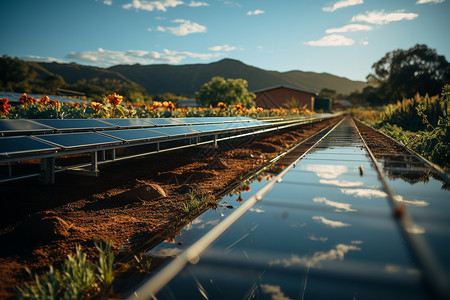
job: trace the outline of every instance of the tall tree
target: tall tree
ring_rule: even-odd
[[[254,101],[255,95],[247,90],[248,84],[246,80],[242,79],[228,79],[226,80],[222,77],[213,77],[210,82],[204,84],[196,94],[197,101],[203,105],[211,105],[216,106],[220,102],[228,104],[236,104],[240,103],[247,107],[251,107],[255,105]]]
[[[379,88],[378,93],[382,102],[386,103],[413,97],[416,93],[434,95],[439,94],[444,84],[450,82],[450,64],[443,55],[438,55],[435,49],[431,49],[424,45],[418,44],[407,50],[399,49],[388,53],[381,59],[372,66],[374,73],[368,75],[367,80]]]

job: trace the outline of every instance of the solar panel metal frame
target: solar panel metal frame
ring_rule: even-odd
[[[178,118],[141,118],[146,121],[147,121],[155,126],[160,127],[178,126],[183,124],[179,122],[176,119]]]

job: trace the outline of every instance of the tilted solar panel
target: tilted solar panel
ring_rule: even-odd
[[[0,119],[0,135],[4,136],[5,135],[22,135],[32,133],[39,133],[55,131],[53,130],[55,129],[46,125],[37,123],[31,120],[23,119]]]
[[[101,121],[105,123],[110,124],[114,126],[118,126],[120,128],[135,128],[150,127],[154,127],[155,125],[145,119],[131,118],[124,118],[120,119],[102,119]]]
[[[144,129],[129,129],[127,130],[120,130],[106,131],[101,133],[104,135],[109,136],[115,138],[120,139],[127,142],[140,141],[145,141],[153,139],[158,140],[156,139],[161,139],[169,137],[167,136],[169,135],[158,132],[150,130]]]
[[[151,123],[157,126],[164,126],[177,125],[181,125],[181,123],[176,120],[178,119],[170,118],[144,118],[141,120],[144,120]]]
[[[34,136],[37,138],[46,142],[52,143],[63,148],[79,148],[95,146],[106,146],[115,144],[119,144],[122,142],[114,138],[102,135],[97,133],[91,132],[82,132],[80,133],[72,133],[44,135],[40,135]]]
[[[183,136],[196,134],[200,133],[200,132],[194,129],[193,129],[189,126],[177,126],[173,127],[171,127],[155,128],[150,130],[155,131],[161,133],[166,134],[172,137],[179,136]]]
[[[36,140],[30,137],[24,136],[16,136],[12,137],[0,137],[0,157],[12,156],[16,155],[34,153],[49,153],[58,151],[61,148],[46,143],[41,141]]]
[[[119,126],[108,124],[96,119],[36,119],[35,122],[55,128],[59,131],[80,130],[96,130],[113,129]]]

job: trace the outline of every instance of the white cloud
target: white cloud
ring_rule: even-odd
[[[312,41],[304,42],[304,44],[312,46],[350,46],[354,44],[355,42],[354,40],[341,35],[333,34],[331,35],[325,36],[320,39],[316,41]]]
[[[367,39],[366,37],[364,40],[363,38],[360,42],[360,46],[361,45],[365,46],[369,44],[368,40]]]
[[[248,16],[255,15],[263,14],[266,12],[258,9],[257,9],[253,11],[248,11],[247,14]]]
[[[188,4],[187,4],[188,6],[193,7],[209,6],[210,6],[209,3],[203,2],[196,2],[192,1]]]
[[[316,237],[314,234],[308,237],[308,238],[313,241],[317,241],[326,242],[328,239],[328,237]]]
[[[347,172],[348,172],[348,170],[347,166],[343,165],[328,165],[310,164],[306,164],[308,165],[303,165],[301,166],[301,170],[309,171],[313,172],[319,177],[327,179],[333,179]]]
[[[184,2],[176,0],[163,0],[159,1],[137,0],[132,0],[132,2],[124,5],[122,7],[126,9],[129,9],[134,8],[137,10],[141,10],[152,11],[157,10],[166,12],[168,7],[176,7],[176,6],[184,4]]]
[[[323,223],[325,225],[334,228],[348,227],[352,225],[351,224],[345,223],[338,221],[329,220],[322,216],[313,216],[312,219]]]
[[[103,3],[107,5],[112,5],[112,0],[104,0]]]
[[[271,296],[267,298],[269,298],[275,300],[290,300],[292,299],[288,297],[284,295],[285,294],[281,291],[281,287],[280,286],[265,284],[261,284],[260,286],[263,293]]]
[[[282,265],[285,267],[290,267],[295,265],[308,266],[313,267],[317,265],[324,261],[344,260],[346,254],[350,251],[361,251],[361,248],[353,245],[339,244],[333,248],[327,251],[317,251],[311,256],[304,255],[306,256],[301,257],[295,254],[292,254],[290,259],[281,259],[274,260],[269,262],[269,265]]]
[[[344,1],[339,1],[335,3],[331,6],[325,7],[323,7],[323,11],[332,12],[338,9],[346,7],[351,6],[362,4],[363,4],[363,0],[342,0]]]
[[[316,197],[312,200],[316,203],[323,203],[328,206],[334,207],[336,209],[333,211],[338,212],[356,212],[357,210],[351,208],[351,204],[343,203],[330,200],[327,199],[323,197]]]
[[[371,199],[372,197],[377,198],[382,198],[387,197],[386,193],[380,190],[372,189],[340,189],[341,193],[349,195],[353,195],[356,197],[368,198]]]
[[[175,35],[180,36],[184,36],[189,34],[198,33],[203,33],[207,31],[207,28],[204,26],[194,22],[194,23],[188,20],[176,19],[178,20],[173,20],[172,23],[179,23],[181,24],[177,27],[166,27],[158,26],[156,30],[158,31],[165,32],[169,32]]]
[[[384,10],[380,10],[382,11],[377,11],[367,12],[364,14],[360,14],[352,17],[351,22],[367,22],[367,23],[380,25],[387,24],[391,22],[405,20],[412,20],[418,17],[420,15],[413,13],[405,13],[404,10],[394,11],[396,12],[388,13],[384,12]]]
[[[445,0],[420,0],[415,3],[417,4],[422,4],[431,3],[436,4],[445,2]]]
[[[345,187],[353,187],[362,186],[364,183],[360,181],[354,181],[356,182],[351,181],[341,180],[334,180],[320,179],[319,182],[323,184],[336,185],[334,186]]]
[[[47,62],[49,63],[53,62],[62,63],[66,63],[66,61],[59,59],[51,57],[47,57],[37,56],[27,55],[29,56],[21,57],[21,59],[26,61],[43,62]]]
[[[328,34],[335,33],[352,32],[359,31],[369,31],[373,29],[373,27],[369,25],[355,24],[349,24],[341,27],[335,28],[326,29],[328,30],[324,31]]]
[[[227,45],[218,45],[216,46],[215,46],[208,48],[209,50],[214,51],[231,51],[236,50],[236,47]]]
[[[210,54],[195,53],[184,51],[172,51],[165,48],[162,52],[137,50],[119,51],[113,51],[100,48],[98,50],[81,52],[77,53],[73,52],[66,56],[67,59],[72,59],[102,67],[107,67],[120,64],[150,64],[159,63],[176,64],[187,58],[195,58],[204,60],[220,56],[220,53]]]

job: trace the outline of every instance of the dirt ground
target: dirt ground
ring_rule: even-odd
[[[272,158],[334,121],[330,120],[296,129],[220,143],[219,148],[199,147],[153,155],[147,157],[104,165],[100,169],[100,177],[88,177],[63,173],[56,174],[56,184],[48,185],[41,184],[36,178],[1,185],[0,242],[0,298],[4,299],[14,296],[16,286],[28,280],[28,274],[24,271],[25,267],[37,272],[46,272],[49,265],[57,266],[70,254],[74,254],[76,245],[80,245],[92,260],[95,256],[94,240],[110,240],[119,259],[134,248],[133,247],[162,233],[167,234],[167,229],[173,227],[183,214],[183,206],[190,191],[194,190],[198,193],[215,195],[241,178],[266,163]],[[371,147],[385,151],[400,151],[390,140],[380,137],[378,133],[359,125],[359,128]]]

